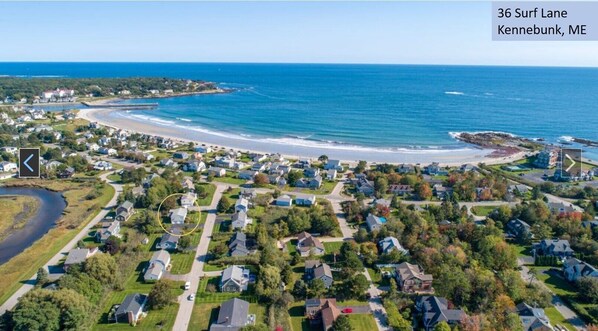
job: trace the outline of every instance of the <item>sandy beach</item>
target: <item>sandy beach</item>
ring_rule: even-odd
[[[279,139],[258,139],[210,131],[190,126],[177,125],[128,116],[121,110],[102,108],[83,108],[78,113],[78,117],[93,122],[97,122],[103,125],[133,132],[164,137],[185,142],[192,142],[218,148],[237,150],[242,152],[279,153],[288,158],[316,158],[323,154],[332,159],[338,159],[350,164],[354,164],[360,160],[365,160],[371,163],[391,163],[395,164],[406,163],[424,165],[433,162],[438,162],[443,165],[454,166],[466,163],[477,164],[481,162],[488,164],[505,163],[524,158],[524,152],[517,153],[506,157],[490,157],[494,150],[488,149],[481,149],[474,146],[458,149],[380,149],[357,146],[327,145],[314,142]]]

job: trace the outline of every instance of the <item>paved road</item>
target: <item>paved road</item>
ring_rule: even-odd
[[[185,280],[191,282],[190,289],[184,292],[178,299],[180,306],[174,323],[173,330],[187,330],[189,325],[194,305],[194,301],[187,300],[189,295],[197,292],[200,277],[213,273],[204,273],[203,270],[216,218],[216,211],[217,205],[223,193],[230,185],[227,184],[214,182],[216,189],[210,206],[204,208],[203,211],[207,213],[207,217],[203,229],[200,241],[196,251],[196,255],[190,273],[186,275]]]
[[[529,273],[529,268],[524,264],[524,260],[522,258],[518,258],[518,263],[520,267],[520,272],[522,277],[525,281],[529,283],[531,281],[542,286],[549,291],[552,295],[552,303],[562,316],[578,330],[586,330],[586,326],[584,322],[579,317],[576,313],[566,306],[560,297],[555,294],[542,282],[536,279],[531,280],[533,279]]]
[[[101,180],[105,181],[115,189],[115,194],[105,207],[70,241],[43,266],[47,270],[56,270],[59,268],[50,268],[59,264],[59,261],[65,257],[72,248],[76,247],[78,241],[84,238],[88,234],[92,227],[96,225],[100,221],[116,206],[119,193],[122,192],[122,185],[116,183],[108,180],[107,177],[112,173],[106,173],[100,176]],[[5,302],[0,307],[0,315],[4,314],[6,311],[14,308],[18,302],[18,299],[32,289],[33,289],[36,282],[36,274],[34,274]],[[55,273],[49,274],[53,278],[59,278],[63,273]]]
[[[370,283],[368,291],[370,295],[370,299],[368,301],[371,310],[375,319],[377,327],[379,331],[392,331],[392,328],[389,327],[387,322],[386,311],[382,303],[382,300],[380,296],[380,292],[373,282],[369,273],[367,269],[364,269],[364,274],[366,278]]]

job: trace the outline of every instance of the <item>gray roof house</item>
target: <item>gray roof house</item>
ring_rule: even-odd
[[[369,230],[370,231],[379,230],[386,221],[386,219],[385,218],[376,216],[370,213],[367,217],[366,220],[366,224]]]
[[[176,208],[178,209],[174,209],[170,210],[170,212],[169,217],[172,224],[184,224],[185,219],[187,215],[187,209],[185,208]]]
[[[170,264],[171,259],[169,253],[165,250],[161,250],[154,252],[149,262],[149,266],[146,270],[144,274],[144,281],[155,281],[160,279],[163,275],[163,274],[167,269]]]
[[[515,307],[516,309],[521,321],[524,331],[545,331],[554,330],[548,318],[545,314],[544,309],[538,308],[534,308],[525,303],[521,303]]]
[[[541,252],[542,255],[553,256],[563,258],[572,256],[574,252],[569,244],[568,240],[552,239],[544,239],[537,245],[537,249]]]
[[[296,249],[300,254],[301,256],[305,257],[311,254],[316,255],[322,255],[326,252],[324,246],[321,241],[314,237],[310,234],[306,232],[302,232],[297,236],[298,240],[297,244]]]
[[[115,219],[118,221],[124,222],[124,221],[128,220],[131,215],[132,215],[134,211],[134,207],[133,203],[129,201],[124,201],[116,210],[116,215]]]
[[[399,253],[404,254],[402,255],[408,254],[408,250],[402,247],[397,238],[390,236],[389,236],[380,241],[379,244],[381,251],[383,254],[387,254],[396,249]]]
[[[316,204],[316,196],[314,195],[310,195],[312,196],[296,197],[295,202],[296,205],[305,206],[311,206]]]
[[[252,219],[248,217],[246,212],[241,210],[232,215],[231,220],[231,224],[233,229],[244,229],[247,225],[252,223]]]
[[[449,309],[447,299],[441,297],[431,296],[422,296],[417,299],[415,309],[422,314],[422,320],[423,326],[426,331],[431,331],[439,323],[444,321],[450,325],[454,325],[459,324],[466,315],[464,311],[459,309]]]
[[[288,207],[292,205],[292,203],[293,199],[288,195],[281,195],[276,199],[275,204],[278,206],[286,206]]]
[[[326,288],[328,288],[333,284],[334,280],[330,266],[317,260],[307,260],[305,263],[305,274],[306,280],[310,281],[313,280],[318,279],[322,280]]]
[[[124,300],[119,306],[116,311],[114,317],[116,323],[128,323],[134,326],[143,314],[147,301],[148,297],[144,294],[134,293],[126,296]]]
[[[178,248],[178,244],[180,237],[181,236],[174,235],[170,233],[164,233],[160,239],[156,246],[157,249],[172,250],[174,250]]]
[[[249,209],[249,203],[247,199],[240,197],[242,198],[237,199],[235,203],[235,211],[237,212],[242,211],[246,213]]]
[[[225,269],[222,274],[220,284],[220,288],[222,292],[241,292],[247,290],[247,286],[249,282],[249,277],[250,271],[242,266],[233,265]]]
[[[249,309],[249,302],[237,298],[233,298],[221,304],[217,320],[210,326],[210,331],[218,331],[222,330],[229,331],[236,331],[241,329],[247,325],[252,323],[248,315]]]
[[[531,232],[531,226],[527,223],[519,219],[513,219],[508,222],[506,226],[508,234],[513,237],[519,240],[528,240],[533,238],[533,234]]]
[[[589,264],[576,258],[568,258],[563,264],[563,273],[567,280],[574,282],[583,277],[587,277],[598,278],[598,271],[596,268]]]
[[[342,165],[340,160],[328,160],[324,166],[324,169],[327,170],[331,170],[333,169],[338,171],[342,171],[343,169]]]
[[[77,248],[70,250],[63,265],[63,268],[66,272],[73,265],[80,264],[86,261],[87,258],[95,254],[99,250],[96,248],[91,249],[83,248]]]
[[[111,236],[115,236],[119,234],[120,232],[120,222],[118,221],[114,221],[110,222],[104,222],[102,223],[102,227],[95,232],[95,238],[96,242],[103,243]]]

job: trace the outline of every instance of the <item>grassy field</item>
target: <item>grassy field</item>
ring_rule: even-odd
[[[63,192],[68,203],[63,216],[58,225],[51,230],[27,249],[0,267],[0,273],[2,277],[2,283],[10,285],[0,287],[0,303],[4,302],[28,279],[42,266],[71,240],[110,200],[114,194],[114,189],[108,185],[103,185],[97,198],[89,200],[84,199],[86,195],[96,189],[88,182],[58,181],[47,181],[40,180],[27,182],[45,188]]]
[[[12,232],[11,230],[17,229],[23,226],[26,221],[36,214],[39,208],[39,202],[36,198],[29,196],[0,196],[0,208],[3,217],[0,220],[0,240],[1,240]]]
[[[209,303],[204,303],[198,304],[197,301],[194,306],[192,314],[190,323],[188,329],[190,331],[208,331],[210,323],[217,318],[219,304],[215,303],[207,304]]]
[[[251,302],[255,302],[255,296],[244,293],[232,292],[218,292],[218,291],[211,293],[207,292],[206,289],[208,284],[213,284],[217,289],[219,283],[220,277],[205,277],[200,280],[198,289],[195,300],[196,304],[203,303],[216,303],[218,304],[230,299],[237,297],[244,300]]]
[[[328,254],[338,254],[343,243],[344,242],[326,242],[323,244],[325,248],[325,253]]]
[[[553,326],[559,325],[564,327],[568,330],[571,331],[576,330],[573,325],[568,322],[558,311],[555,307],[551,306],[544,309],[546,314],[550,321]]]
[[[196,186],[201,186],[204,188],[207,195],[203,198],[198,199],[197,202],[200,206],[208,206],[211,204],[216,188],[214,184],[204,183],[198,183],[200,184],[196,184]]]
[[[499,206],[475,206],[471,208],[472,213],[478,216],[486,216],[488,215],[498,207]]]
[[[348,315],[350,323],[352,326],[354,330],[376,330],[377,326],[374,317],[370,314],[350,314]]]
[[[229,184],[240,185],[244,184],[248,181],[247,180],[241,179],[238,178],[225,176],[226,177],[215,177],[213,180],[217,182],[225,183]]]

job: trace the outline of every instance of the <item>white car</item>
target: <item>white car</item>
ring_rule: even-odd
[[[187,281],[184,286],[184,290],[189,290],[190,288],[191,283],[188,281]]]
[[[191,294],[188,296],[188,300],[190,301],[194,301],[195,297],[195,294]]]

